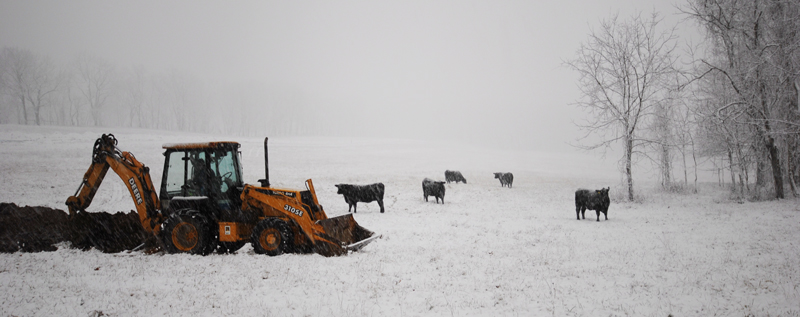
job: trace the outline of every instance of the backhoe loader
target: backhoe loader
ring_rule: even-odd
[[[165,159],[160,191],[158,196],[149,175],[149,168],[140,162],[129,152],[121,151],[113,134],[103,134],[94,144],[92,162],[75,194],[66,200],[71,218],[88,207],[110,167],[126,184],[136,207],[142,227],[169,253],[185,253],[206,255],[216,250],[221,253],[234,252],[250,242],[255,252],[273,256],[288,252],[307,253],[314,252],[326,256],[340,255],[360,249],[380,236],[360,226],[350,214],[329,219],[318,201],[311,178],[305,181],[306,190],[270,188],[267,145],[268,137],[264,141],[266,179],[259,180],[260,186],[243,184],[240,145],[235,142],[219,142],[168,144],[163,145]]]

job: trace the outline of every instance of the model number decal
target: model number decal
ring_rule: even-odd
[[[303,213],[303,211],[290,206],[287,204],[286,206],[285,204],[284,210],[288,211],[298,216],[302,217]]]

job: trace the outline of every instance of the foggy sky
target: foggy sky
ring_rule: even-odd
[[[585,115],[570,104],[580,98],[576,86],[577,74],[563,66],[564,61],[573,57],[580,43],[586,39],[591,27],[616,11],[625,18],[636,11],[660,11],[670,24],[677,20],[672,2],[655,0],[559,1],[322,1],[15,1],[1,0],[0,5],[0,46],[20,47],[64,62],[84,52],[99,56],[120,67],[140,66],[156,71],[175,69],[187,71],[211,82],[231,84],[261,83],[293,90],[310,106],[343,125],[354,126],[371,136],[459,139],[486,144],[492,143],[563,152],[581,134],[571,121]]]

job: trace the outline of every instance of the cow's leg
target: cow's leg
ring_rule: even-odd
[[[427,203],[428,199],[428,196],[426,195],[424,195],[424,199]]]
[[[597,216],[597,220],[599,223],[599,217],[601,212],[599,209],[596,211]]]
[[[605,215],[605,220],[608,220],[607,213],[607,211],[603,211],[604,217]]]
[[[383,213],[385,212],[384,207],[383,200],[379,200],[377,201],[380,207],[380,212]]]
[[[354,202],[353,205],[353,213],[357,213],[357,202]]]
[[[351,211],[353,205],[348,203],[348,212],[352,212]]]
[[[582,219],[580,217],[580,207],[577,203],[576,205],[576,214],[577,220],[578,220]]]
[[[585,219],[585,214],[586,208],[585,206],[581,206],[581,211],[582,219]]]

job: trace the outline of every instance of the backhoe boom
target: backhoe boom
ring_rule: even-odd
[[[135,158],[133,154],[121,151],[116,145],[117,141],[113,134],[103,134],[95,143],[93,152],[92,163],[83,178],[82,182],[75,195],[68,198],[66,202],[71,216],[88,208],[91,203],[109,168],[113,170],[121,178],[128,188],[137,210],[142,225],[147,233],[158,234],[163,218],[159,210],[160,202],[149,175],[149,169]]]

